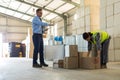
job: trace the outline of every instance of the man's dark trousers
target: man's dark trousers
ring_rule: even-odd
[[[108,61],[108,51],[110,40],[110,38],[108,39],[104,42],[103,41],[102,45],[101,58],[101,65],[106,65]]]
[[[40,57],[39,58],[41,64],[44,64],[44,54],[43,50],[44,50],[43,42],[43,38],[42,34],[36,34],[34,33],[32,37],[33,41],[34,48],[33,55],[33,64],[37,64],[38,54],[38,52]]]

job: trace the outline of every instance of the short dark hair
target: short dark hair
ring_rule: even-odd
[[[41,9],[43,8],[40,8],[36,10],[36,13],[43,10]]]
[[[86,40],[89,36],[89,33],[85,32],[84,32],[82,36],[84,37],[82,38]]]

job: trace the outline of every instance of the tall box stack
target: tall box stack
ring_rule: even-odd
[[[64,64],[64,68],[69,69],[74,69],[78,68],[78,49],[77,45],[66,45],[65,48],[65,53]]]

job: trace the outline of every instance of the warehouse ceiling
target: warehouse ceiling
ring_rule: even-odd
[[[80,1],[81,0],[0,0],[0,13],[6,14],[14,17],[29,21],[32,21],[32,19],[35,15],[35,13],[36,9],[41,8],[43,8],[43,19],[49,21],[57,17],[63,17],[63,14],[72,9],[76,7],[79,7]]]

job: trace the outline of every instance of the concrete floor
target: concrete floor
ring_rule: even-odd
[[[15,58],[3,59],[4,58],[0,59],[0,80],[120,80],[120,62],[109,63],[108,66],[109,66],[108,69],[90,70],[86,70],[78,69],[74,70],[62,69],[54,69],[52,68],[52,64],[51,62],[47,62],[50,66],[46,68],[32,68],[32,61],[31,59],[19,58]]]

